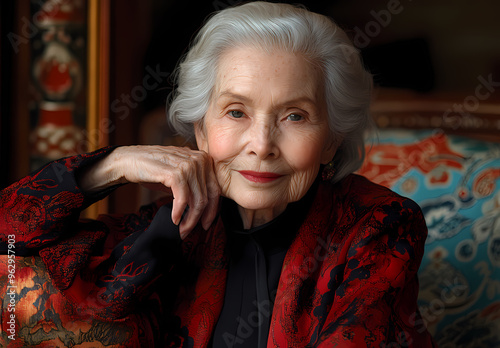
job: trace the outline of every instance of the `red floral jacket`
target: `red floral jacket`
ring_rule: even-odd
[[[53,284],[70,302],[79,316],[113,322],[125,317],[137,321],[143,346],[205,347],[209,342],[223,304],[228,261],[224,225],[219,217],[207,232],[198,226],[182,243],[163,236],[153,230],[154,218],[164,201],[145,206],[137,214],[103,215],[96,220],[79,220],[79,214],[85,207],[108,194],[110,190],[91,196],[82,193],[75,180],[75,171],[97,160],[113,149],[107,148],[88,154],[70,157],[53,162],[2,191],[0,202],[0,253],[6,254],[14,235],[16,256],[36,256],[41,258]],[[427,231],[421,211],[415,203],[357,175],[350,175],[337,184],[320,183],[309,211],[285,257],[272,313],[267,347],[433,347],[434,343],[426,329],[417,307],[418,282],[417,273],[421,260]]]

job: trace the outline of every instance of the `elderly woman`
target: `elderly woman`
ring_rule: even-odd
[[[186,138],[195,140],[198,150],[174,147],[144,146],[110,148],[57,161],[2,191],[2,248],[5,252],[8,235],[15,234],[18,254],[40,254],[55,284],[83,313],[110,321],[132,313],[141,313],[140,326],[156,338],[155,346],[212,347],[428,347],[434,345],[420,318],[416,301],[418,290],[417,272],[423,252],[426,228],[418,205],[353,173],[363,161],[363,133],[370,123],[368,111],[372,81],[344,32],[326,17],[290,5],[254,2],[218,12],[204,25],[178,69],[178,87],[171,100],[168,114],[171,125]],[[138,183],[170,192],[172,197],[143,208],[138,215],[100,216],[97,222],[77,221],[80,211],[124,183]],[[22,200],[27,216],[16,220],[12,202]]]

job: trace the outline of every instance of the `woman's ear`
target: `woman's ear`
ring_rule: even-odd
[[[206,135],[206,133],[204,125],[204,121],[202,118],[202,120],[195,122],[194,125],[195,136],[197,147],[198,149],[203,151],[208,152],[208,143]]]
[[[338,135],[334,136],[330,137],[325,146],[322,153],[321,158],[321,164],[327,165],[333,158],[338,148],[341,144],[344,138]]]

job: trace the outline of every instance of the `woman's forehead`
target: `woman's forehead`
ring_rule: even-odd
[[[268,52],[252,47],[238,47],[226,51],[220,58],[214,97],[218,98],[226,96],[237,95],[243,96],[255,93],[263,93],[271,91],[276,94],[283,93],[290,97],[315,99],[322,95],[323,80],[319,68],[313,64],[301,54],[290,53],[279,50]]]

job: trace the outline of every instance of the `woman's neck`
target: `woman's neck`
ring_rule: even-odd
[[[244,208],[238,205],[238,209],[243,225],[243,229],[248,229],[260,226],[269,222],[285,211],[286,203],[284,206],[276,207],[268,209],[261,209],[257,210],[249,209]]]

